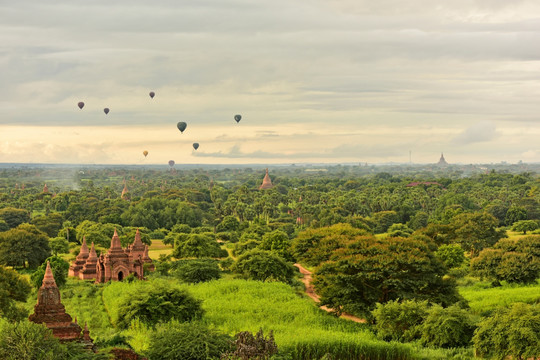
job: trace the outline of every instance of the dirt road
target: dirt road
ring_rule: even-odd
[[[303,278],[300,280],[304,283],[306,290],[306,294],[316,302],[319,302],[320,299],[318,295],[315,293],[313,285],[311,284],[312,280],[312,276],[310,271],[306,269],[300,264],[294,264],[299,270],[302,275],[303,273]],[[346,319],[356,322],[362,323],[366,323],[366,320],[357,317],[349,314],[344,313],[339,317]],[[320,306],[320,308],[328,312],[334,311],[326,306]]]

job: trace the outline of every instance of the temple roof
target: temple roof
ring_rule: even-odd
[[[80,250],[79,255],[83,254],[88,254],[89,251],[87,245],[85,236],[83,236],[83,241]]]
[[[47,262],[46,269],[41,288],[48,288],[53,287],[57,288],[57,286],[50,266],[50,262],[48,260]]]
[[[116,228],[115,228],[113,236],[111,240],[111,243],[110,250],[120,249],[121,251],[122,249],[120,241]]]

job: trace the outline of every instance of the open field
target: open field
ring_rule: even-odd
[[[162,240],[154,239],[153,238],[152,243],[149,247],[149,256],[154,260],[155,260],[159,259],[160,255],[168,255],[172,254],[173,248],[172,246],[164,244]]]

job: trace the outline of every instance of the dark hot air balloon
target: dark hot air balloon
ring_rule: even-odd
[[[179,122],[177,123],[177,127],[181,132],[182,134],[185,129],[186,129],[187,125],[185,122]]]
[[[155,93],[156,92],[152,91],[149,93],[149,96],[153,99],[155,95]]]
[[[83,108],[85,104],[83,103],[85,102],[78,102],[78,106],[81,110]]]
[[[199,147],[199,143],[193,143],[193,147],[196,151]]]
[[[146,158],[148,154],[148,151],[146,150],[142,152],[144,153],[143,154],[145,157]]]
[[[108,114],[110,110],[108,109],[110,108],[104,108],[104,113],[107,114]]]
[[[169,160],[168,164],[169,164],[170,167],[173,167],[175,165],[175,161],[173,160]]]
[[[237,123],[239,123],[240,119],[241,121],[242,116],[238,114],[239,115],[235,115],[234,118]]]

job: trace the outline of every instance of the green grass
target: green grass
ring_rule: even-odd
[[[498,307],[511,305],[512,303],[519,302],[530,303],[540,302],[540,281],[534,284],[528,285],[507,284],[503,283],[501,287],[491,287],[489,282],[479,281],[471,285],[459,287],[459,293],[468,301],[473,313],[482,316],[488,316]]]
[[[152,239],[152,243],[149,247],[149,256],[154,260],[155,260],[159,259],[160,255],[168,255],[172,254],[173,250],[173,247],[169,245],[163,244],[163,240]]]

